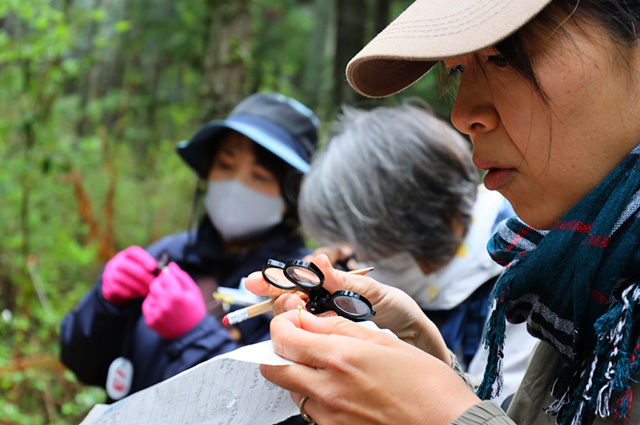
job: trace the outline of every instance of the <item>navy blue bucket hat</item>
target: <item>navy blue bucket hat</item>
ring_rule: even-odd
[[[319,120],[311,110],[295,99],[276,93],[258,93],[248,97],[238,104],[224,120],[210,121],[197,131],[191,139],[180,142],[176,148],[181,157],[192,167],[201,178],[207,178],[209,164],[207,161],[211,152],[223,134],[230,129],[243,134],[281,159],[286,163],[303,173],[308,171],[311,159],[317,148]]]

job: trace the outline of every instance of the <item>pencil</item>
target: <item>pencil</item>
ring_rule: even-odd
[[[225,315],[222,320],[223,325],[228,326],[238,323],[261,314],[271,311],[275,302],[276,298],[273,298],[268,300],[240,309]]]
[[[227,314],[223,317],[222,322],[224,326],[229,326],[259,315],[271,311],[275,302],[276,298],[273,298],[233,312]],[[348,274],[365,275],[374,269],[374,267],[367,267],[360,269],[354,270],[347,272]]]

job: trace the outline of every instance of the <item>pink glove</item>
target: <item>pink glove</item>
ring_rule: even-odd
[[[206,316],[206,308],[200,289],[190,276],[172,261],[168,266],[150,285],[148,294],[142,305],[142,310],[147,326],[155,331],[165,339],[172,339],[182,336],[198,324]]]
[[[155,277],[154,272],[157,266],[156,260],[142,248],[138,246],[131,246],[116,254],[106,265],[102,275],[102,293],[105,299],[118,306],[123,306],[128,300],[145,297],[148,292],[149,285]]]

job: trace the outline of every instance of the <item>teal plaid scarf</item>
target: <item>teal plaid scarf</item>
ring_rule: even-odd
[[[503,223],[487,246],[494,260],[507,266],[490,297],[495,305],[485,332],[485,345],[489,350],[489,358],[483,381],[477,394],[484,399],[498,395],[501,385],[501,369],[506,319],[513,323],[525,322],[532,335],[550,344],[561,357],[564,366],[558,372],[552,391],[556,400],[546,411],[557,415],[557,424],[583,424],[595,416],[626,419],[631,403],[630,385],[640,366],[640,247],[640,144],[594,189],[548,231],[537,231],[514,217]]]

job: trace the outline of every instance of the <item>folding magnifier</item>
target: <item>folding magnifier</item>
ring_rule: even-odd
[[[286,290],[298,290],[308,295],[309,299],[305,307],[309,311],[314,314],[319,314],[326,311],[334,311],[339,315],[354,321],[366,320],[374,316],[375,312],[370,302],[360,294],[347,290],[339,290],[332,294],[322,287],[324,280],[324,275],[314,263],[297,260],[292,260],[285,263],[271,259],[269,259],[261,271],[265,280],[275,287]]]

